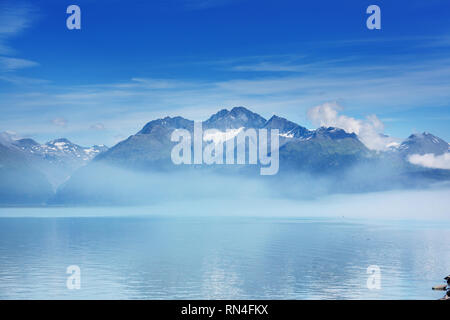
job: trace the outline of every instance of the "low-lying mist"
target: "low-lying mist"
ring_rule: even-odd
[[[351,219],[378,219],[442,221],[450,222],[450,214],[447,200],[450,193],[450,186],[440,188],[424,190],[403,190],[356,194],[341,194],[324,196],[309,200],[275,197],[265,197],[254,194],[246,197],[217,197],[193,199],[184,198],[171,201],[161,201],[150,204],[119,206],[115,205],[66,207],[56,206],[32,208],[0,208],[0,217],[128,217],[151,216],[182,217],[249,217],[272,218],[328,218]]]
[[[448,200],[450,193],[450,186],[448,182],[435,182],[421,178],[410,178],[402,180],[394,175],[394,171],[386,168],[378,170],[374,167],[370,170],[362,165],[336,175],[327,175],[286,172],[271,177],[239,173],[239,169],[226,171],[191,167],[169,172],[146,172],[130,170],[98,163],[81,168],[65,185],[64,183],[48,204],[69,207],[75,207],[69,215],[141,215],[220,216],[312,217],[380,218],[409,219],[450,219]],[[80,206],[93,208],[80,210]]]

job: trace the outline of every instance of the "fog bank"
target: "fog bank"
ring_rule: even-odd
[[[186,199],[177,201],[160,202],[153,205],[134,206],[90,207],[53,207],[31,208],[0,208],[0,217],[135,217],[150,216],[181,217],[232,217],[277,218],[312,218],[317,217],[324,218],[361,219],[427,220],[446,221],[450,222],[450,210],[448,206],[448,198],[450,194],[450,188],[445,187],[436,189],[405,191],[394,191],[358,194],[333,195],[317,198],[313,200],[297,200],[281,198],[258,197],[254,194],[246,197],[230,199],[226,198],[217,198],[190,200]]]

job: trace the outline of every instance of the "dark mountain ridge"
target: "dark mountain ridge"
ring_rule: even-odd
[[[221,131],[243,129],[278,129],[280,141],[279,157],[280,169],[277,175],[269,177],[261,177],[256,166],[242,165],[225,166],[221,165],[174,165],[170,157],[172,148],[176,144],[169,139],[174,129],[185,129],[193,133],[194,121],[179,117],[168,117],[151,121],[145,125],[143,129],[96,157],[91,164],[78,170],[70,180],[61,187],[54,199],[54,203],[107,203],[111,200],[107,193],[114,194],[114,201],[142,202],[157,195],[158,201],[174,199],[184,195],[204,196],[222,192],[214,189],[218,186],[211,182],[217,178],[222,179],[235,178],[239,181],[254,180],[261,184],[268,184],[275,194],[288,194],[294,197],[307,197],[313,194],[377,191],[395,188],[422,187],[427,183],[436,181],[436,171],[411,165],[405,158],[400,155],[402,149],[379,153],[368,149],[358,138],[356,134],[347,132],[340,128],[326,127],[310,130],[286,119],[275,115],[268,120],[242,107],[237,107],[230,110],[224,109],[214,114],[202,123],[203,130],[214,129]],[[199,186],[194,182],[204,180],[206,176],[211,178]],[[87,179],[95,187],[85,188]],[[449,175],[443,174],[438,179],[450,179]],[[238,182],[235,190],[240,190]]]
[[[50,202],[61,204],[137,203],[145,202],[157,194],[159,200],[179,197],[183,195],[214,194],[215,186],[210,180],[233,179],[238,181],[235,190],[245,180],[257,181],[258,185],[266,184],[276,193],[287,192],[294,197],[302,197],[318,193],[357,192],[376,191],[397,188],[426,187],[430,182],[450,180],[450,170],[424,168],[407,162],[409,155],[433,153],[438,156],[449,151],[448,143],[428,133],[410,135],[399,147],[392,148],[387,152],[376,152],[368,149],[359,139],[357,135],[339,128],[323,127],[311,130],[276,115],[267,120],[261,116],[243,107],[237,107],[230,110],[224,109],[214,114],[202,123],[203,130],[214,129],[224,132],[228,130],[236,134],[243,129],[277,129],[279,133],[279,173],[270,177],[261,177],[257,165],[175,165],[171,160],[171,151],[176,143],[171,141],[172,132],[176,129],[184,129],[192,133],[194,129],[194,121],[180,117],[167,117],[150,121],[138,132],[108,149],[103,146],[81,147],[63,138],[50,141],[42,145],[31,139],[12,139],[5,135],[0,135],[0,170],[9,184],[16,180],[32,186],[32,182],[14,177],[24,171],[43,192],[35,197],[39,203],[48,196],[48,181],[59,183],[64,182]],[[22,190],[20,185],[16,185],[16,191]],[[203,181],[201,187],[195,184],[199,181]],[[7,190],[7,185],[2,185],[3,189]],[[5,203],[6,196],[0,202]],[[19,191],[16,198],[21,198]]]

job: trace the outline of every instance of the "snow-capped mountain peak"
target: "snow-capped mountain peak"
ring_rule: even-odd
[[[427,132],[416,134],[410,135],[406,140],[402,142],[398,149],[405,155],[419,154],[421,155],[426,154],[430,154],[440,155],[449,152],[449,144],[445,141]]]

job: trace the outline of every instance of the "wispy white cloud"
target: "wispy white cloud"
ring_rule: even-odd
[[[17,58],[8,57],[4,57],[0,56],[0,71],[4,71],[8,72],[17,70],[19,69],[31,67],[38,66],[38,63],[29,60]]]
[[[365,119],[358,119],[339,114],[342,109],[336,102],[328,102],[312,108],[308,112],[308,116],[314,124],[318,126],[333,127],[337,127],[343,129],[349,133],[355,133],[359,138],[369,149],[376,150],[385,150],[394,144],[399,140],[383,134],[384,130],[384,125],[380,119],[374,114],[370,115]]]
[[[22,32],[30,26],[37,16],[37,11],[36,7],[27,2],[15,1],[6,1],[0,4],[0,54],[12,54],[15,50],[10,47],[7,43],[8,39]]]
[[[38,66],[38,63],[33,61],[17,57],[17,52],[9,44],[9,39],[19,34],[31,26],[32,23],[37,16],[37,9],[32,5],[26,2],[18,1],[5,1],[0,4],[0,80],[6,81],[15,84],[24,84],[29,81],[24,77],[18,78],[20,77],[11,76],[11,73],[21,69]]]
[[[256,57],[252,59],[257,61],[236,60],[230,68],[233,71],[258,72],[316,72],[330,68],[334,68],[340,64],[351,62],[353,59],[350,57],[345,58],[310,61],[307,56],[285,55],[279,56],[266,56]]]
[[[131,80],[132,82],[127,84],[129,85],[146,89],[168,89],[185,88],[191,85],[191,83],[177,80],[169,79],[165,79],[143,78],[132,78]]]
[[[99,131],[104,130],[105,130],[105,125],[102,123],[94,123],[96,124],[92,124],[90,127],[90,129]]]
[[[262,62],[257,64],[249,65],[241,65],[235,66],[231,68],[233,71],[245,71],[260,72],[258,71],[265,72],[298,72],[305,71],[307,67],[308,66],[286,64],[280,63],[282,64],[278,64],[266,62]]]
[[[45,85],[50,83],[50,81],[49,80],[34,78],[18,76],[11,73],[0,73],[0,80],[19,86],[28,86]]]
[[[67,119],[60,117],[58,117],[51,120],[52,124],[53,124],[60,127],[66,127],[68,123]]]
[[[219,65],[222,70],[240,65],[257,65],[265,61],[263,67],[279,65],[283,66],[283,60],[289,61],[289,66],[296,65],[306,71],[298,72],[261,74],[258,70],[251,78],[239,72],[230,72],[221,80],[207,81],[200,78],[188,79],[168,79],[136,77],[126,81],[74,86],[65,86],[49,83],[43,84],[35,83],[17,93],[0,93],[0,106],[8,118],[0,119],[0,125],[21,132],[21,128],[30,128],[29,122],[20,123],[24,113],[34,115],[35,119],[41,119],[41,127],[37,121],[33,126],[34,131],[48,132],[48,119],[53,119],[56,115],[70,117],[70,130],[86,131],[86,117],[92,123],[102,123],[109,129],[101,131],[113,135],[127,136],[134,133],[148,121],[158,117],[179,115],[196,120],[202,120],[219,108],[243,105],[269,118],[274,113],[308,126],[307,111],[313,106],[321,105],[327,101],[335,101],[351,112],[383,114],[382,110],[398,111],[410,108],[441,106],[450,100],[450,74],[449,59],[445,58],[425,60],[416,63],[391,61],[392,65],[376,64],[361,61],[345,63],[335,60],[301,62],[307,59],[285,55],[277,57],[256,57],[254,63],[248,58],[220,61]],[[386,146],[386,138],[381,135],[383,131],[381,121],[374,117],[366,119],[353,119],[361,127],[359,135],[366,137],[365,143],[372,148],[379,149]],[[8,81],[26,81],[8,75]],[[6,79],[5,75],[0,74],[0,78]],[[109,144],[113,141],[102,141]]]
[[[422,155],[418,154],[411,155],[408,159],[412,164],[418,165],[429,168],[442,169],[450,169],[450,153],[446,153],[441,155],[427,154]]]

